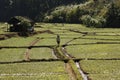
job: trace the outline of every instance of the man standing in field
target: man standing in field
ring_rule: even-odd
[[[60,37],[57,33],[57,37],[56,40],[59,47],[60,45]]]

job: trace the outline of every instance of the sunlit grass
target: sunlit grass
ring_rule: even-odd
[[[25,51],[25,49],[0,49],[0,62],[6,62],[7,60],[7,62],[11,61],[15,61],[22,60],[24,59]]]
[[[48,48],[34,48],[30,50],[30,58],[33,59],[43,59],[44,58],[45,59],[54,58],[52,54],[52,50]]]
[[[93,80],[119,80],[120,79],[119,75],[120,77],[120,66],[119,68],[120,64],[120,61],[118,60],[111,60],[107,61],[103,60],[99,61],[101,60],[94,60],[96,61],[90,60],[82,60],[84,61],[80,61],[81,66],[84,71],[88,73],[89,78],[91,78]]]
[[[88,28],[82,25],[76,24],[66,24],[52,23],[54,24],[46,23],[37,23],[37,27],[34,29],[37,31],[51,30],[54,34],[44,33],[43,33],[28,37],[13,37],[9,39],[3,40],[0,41],[0,46],[29,46],[31,42],[33,42],[37,37],[42,38],[34,45],[37,46],[56,46],[57,44],[56,39],[57,35],[56,34],[60,34],[61,41],[60,45],[63,45],[67,42],[69,42],[67,47],[66,45],[67,52],[77,58],[97,58],[95,59],[102,58],[120,58],[120,47],[119,49],[120,44],[115,43],[120,41],[120,29],[116,28],[117,29],[107,28]],[[6,64],[0,64],[0,75],[3,74],[10,74],[10,76],[0,76],[0,79],[5,80],[25,80],[29,79],[30,80],[36,79],[41,80],[69,80],[68,75],[66,72],[64,68],[64,63],[62,62],[38,62],[34,63],[30,62],[32,63],[26,63]],[[83,70],[87,73],[89,73],[88,76],[93,80],[119,80],[120,72],[119,70],[120,62],[119,60],[110,60],[106,61],[106,60],[84,60],[80,62],[80,64]],[[25,53],[26,49],[0,49],[0,62],[5,62],[23,60],[25,56]],[[52,54],[52,50],[48,48],[32,48],[30,51],[30,59],[41,59],[46,58],[44,59],[55,58]],[[13,76],[13,74],[18,74],[16,73],[23,74],[34,74],[36,75],[28,76]],[[75,32],[69,31],[71,30],[76,30],[81,32],[85,32],[89,33],[85,36],[83,36],[83,34]],[[97,42],[114,42],[114,44],[97,44]],[[0,28],[0,33],[1,35],[2,31]]]
[[[23,80],[27,79],[31,80],[33,79],[37,79],[42,80],[40,79],[49,80],[56,80],[54,79],[59,80],[69,80],[68,75],[65,70],[63,66],[65,65],[61,62],[40,62],[38,63],[29,63],[13,64],[4,64],[0,65],[0,79],[4,79],[3,80],[7,79],[12,80],[17,80],[15,79],[19,80]],[[20,79],[17,79],[18,78]]]
[[[27,38],[21,37],[15,37],[13,38],[12,38],[0,41],[0,46],[28,46],[34,39],[35,41],[35,38],[29,37],[28,38],[26,37]]]
[[[120,50],[119,47],[120,45],[118,44],[112,44],[114,45],[108,44],[93,44],[89,45],[83,45],[69,46],[67,48],[68,53],[69,53],[74,56],[78,58],[120,58],[120,52],[119,54]]]

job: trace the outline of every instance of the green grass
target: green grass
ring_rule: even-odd
[[[54,39],[46,39],[48,38],[44,39],[40,41],[36,44],[34,45],[39,46],[53,46],[57,44],[56,41],[56,39],[52,38]]]
[[[69,53],[78,58],[120,58],[119,55],[120,57],[119,51],[120,53],[119,45],[120,47],[120,44],[117,44],[118,43],[116,42],[120,42],[120,36],[92,36],[88,35],[90,36],[84,36],[78,39],[76,39],[72,41],[69,43],[68,42],[69,47],[68,45],[67,48],[68,53]],[[112,42],[117,43],[115,44],[96,44],[99,42],[110,42],[114,43]],[[110,32],[109,34],[107,33],[103,33],[106,35],[110,35]],[[97,31],[99,32],[99,28]],[[106,30],[109,31],[109,29]],[[114,29],[113,30],[114,32]]]
[[[94,44],[92,45],[81,45],[71,46],[67,47],[67,49],[68,53],[69,53],[74,56],[78,58],[120,58],[120,52],[119,54],[120,50],[119,47],[120,45],[118,44],[111,44],[113,45],[109,44]]]
[[[68,74],[66,72],[63,66],[65,65],[61,62],[40,62],[38,63],[28,63],[12,64],[4,64],[0,65],[0,79],[3,80],[17,80],[15,79],[19,80],[23,80],[27,79],[32,80],[34,79],[37,80],[35,79],[44,80],[42,79],[47,80],[69,80]],[[7,75],[4,75],[5,74]]]
[[[15,61],[22,60],[24,59],[25,51],[25,49],[0,49],[0,62],[6,62],[7,60],[7,62],[11,61]]]
[[[36,45],[55,45],[56,44],[55,42],[56,42],[56,39],[53,34],[53,36],[51,36],[52,38],[51,39],[49,35],[51,35],[51,34],[47,34],[46,32],[45,34],[40,34],[40,35],[38,34],[39,35],[31,36],[31,37],[13,37],[14,38],[6,39],[6,40],[2,40],[0,41],[0,46],[29,46],[31,42],[32,43],[38,36],[39,38],[44,38],[44,39],[40,39],[40,41]],[[49,44],[48,44],[49,41]],[[50,38],[50,39],[49,38]]]
[[[88,28],[82,25],[76,24],[62,24],[54,23],[56,24],[44,23],[37,23],[37,27],[35,29],[36,31],[49,30],[55,33],[53,34],[43,33],[28,37],[13,37],[9,39],[3,40],[0,41],[0,46],[29,46],[31,42],[37,38],[37,37],[42,38],[39,42],[34,45],[37,46],[45,46],[45,45],[49,46],[53,46],[57,45],[56,40],[56,34],[59,34],[61,39],[61,43],[60,44],[62,45],[69,41],[68,45],[66,48],[68,53],[76,57],[77,58],[97,58],[95,59],[102,58],[120,58],[120,47],[119,49],[120,44],[118,44],[116,42],[120,42],[120,29],[118,28],[112,29],[114,28],[103,28],[105,29],[99,28]],[[69,80],[68,74],[66,72],[64,68],[64,63],[62,62],[38,62],[34,63],[32,62],[30,63],[26,63],[6,64],[0,64],[0,80],[29,80],[56,80]],[[119,80],[120,72],[120,61],[118,60],[84,60],[80,62],[80,64],[82,68],[85,72],[89,73],[88,76],[93,80]],[[0,62],[5,62],[23,60],[26,49],[0,49]],[[41,59],[46,58],[44,59],[54,58],[52,54],[52,50],[48,48],[32,48],[30,51],[30,58],[33,59]],[[70,29],[79,31],[84,32],[88,32],[88,35],[85,36],[81,36],[84,34],[69,31]],[[116,43],[116,44],[95,44],[98,42],[112,42]],[[16,76],[13,75],[18,73],[21,74],[36,74],[34,75],[22,76],[14,75]],[[6,25],[2,24],[4,23],[0,24],[0,34],[5,33],[1,27]],[[1,76],[1,74],[11,74],[8,76]],[[80,38],[78,39],[73,39],[75,38]]]
[[[119,68],[120,64],[120,61],[118,60],[108,60],[110,61],[103,60],[99,61],[101,60],[94,60],[96,61],[90,60],[84,60],[80,62],[80,64],[83,70],[88,73],[89,78],[91,78],[93,80],[119,80],[120,79],[119,75],[120,77],[120,66]]]
[[[0,41],[0,46],[29,46],[30,43],[34,40],[35,40],[35,38],[29,37],[26,38],[22,37],[16,37],[12,38]]]
[[[7,62],[11,61],[15,61],[24,60],[25,59],[25,55],[26,49],[1,49],[0,52],[0,62],[6,62],[7,60]],[[52,50],[51,50],[48,48],[35,48],[33,49],[32,49],[29,51],[30,55],[30,59],[43,59],[44,58],[45,59],[54,58],[52,55]]]
[[[46,58],[44,59],[54,58],[52,54],[52,50],[48,48],[34,48],[30,50],[30,58],[33,59],[41,59]]]

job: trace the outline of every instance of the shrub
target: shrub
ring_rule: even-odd
[[[113,3],[112,3],[107,13],[107,18],[106,16],[107,21],[106,26],[109,27],[120,27],[119,24],[120,26],[120,7],[118,7]]]
[[[43,21],[46,22],[52,22],[53,18],[53,16],[51,14],[50,16],[46,16]]]
[[[81,17],[82,23],[86,25],[88,26],[86,27],[104,27],[106,22],[107,21],[103,18],[93,18],[89,15],[85,15]]]

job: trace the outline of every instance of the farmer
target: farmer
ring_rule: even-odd
[[[60,36],[58,34],[56,40],[59,47],[60,44]]]

